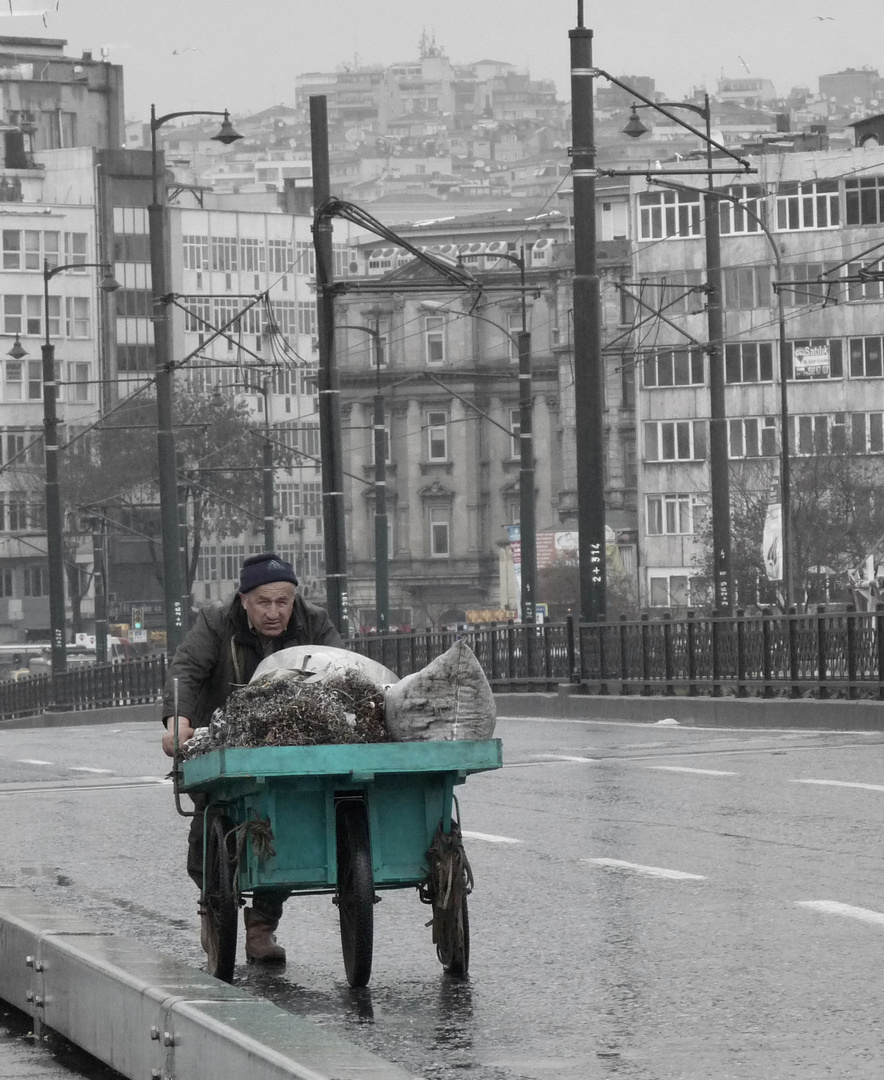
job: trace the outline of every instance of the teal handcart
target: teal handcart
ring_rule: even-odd
[[[175,792],[206,795],[203,909],[208,915],[210,972],[229,983],[234,972],[239,906],[263,889],[294,894],[330,893],[338,909],[345,971],[350,986],[367,986],[373,960],[373,913],[377,890],[416,887],[421,900],[433,908],[433,938],[442,967],[453,975],[467,975],[469,960],[469,927],[467,901],[473,878],[462,845],[457,801],[453,791],[469,774],[502,767],[500,739],[218,749],[177,763]]]

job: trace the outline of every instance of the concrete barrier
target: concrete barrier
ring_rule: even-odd
[[[674,719],[684,726],[720,727],[785,728],[816,730],[884,731],[884,703],[867,700],[828,700],[810,699],[713,697],[588,695],[577,692],[569,685],[563,685],[556,694],[495,694],[498,716],[622,721],[652,724],[664,719]]]
[[[246,1078],[250,1080],[418,1080],[414,1075],[318,1025],[314,1025],[265,1001],[125,938],[98,930],[81,917],[47,905],[25,889],[0,885],[0,997],[33,1019],[35,1034],[49,1027],[131,1080]]]

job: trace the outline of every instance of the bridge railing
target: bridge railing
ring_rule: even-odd
[[[591,694],[716,696],[884,698],[884,604],[873,612],[829,611],[822,607],[807,613],[735,615],[689,614],[683,617],[621,619],[578,625],[574,620],[530,626],[517,623],[495,624],[461,630],[358,635],[350,639],[350,648],[385,665],[401,677],[420,670],[463,637],[475,653],[493,689],[499,692],[553,691],[560,683],[570,683]],[[77,710],[151,702],[161,693],[167,667],[164,655],[123,662],[89,666],[55,676],[42,675],[0,682],[0,719],[52,710]]]

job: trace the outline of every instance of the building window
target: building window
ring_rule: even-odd
[[[200,552],[198,558],[197,579],[204,582],[212,582],[217,580],[218,574],[218,550],[217,545],[211,545],[203,543],[200,548]]]
[[[298,301],[298,332],[303,335],[314,336],[317,334],[317,310],[315,301]]]
[[[186,332],[192,332],[207,335],[212,330],[211,321],[211,301],[206,297],[189,296],[184,298],[185,310],[184,328]]]
[[[296,266],[299,273],[312,277],[316,275],[315,252],[312,242],[304,241],[297,241],[295,245]],[[268,246],[270,250],[274,245],[285,243],[288,247],[288,241],[270,241]],[[286,261],[286,270],[292,265],[290,246]]]
[[[0,596],[7,598],[14,596],[13,583],[13,574],[10,568],[0,570]],[[2,514],[3,506],[2,501],[0,501],[0,530],[4,529],[3,512]]]
[[[681,272],[668,272],[664,274],[650,274],[639,283],[638,294],[651,306],[658,309],[670,318],[679,315],[697,314],[702,312],[703,302],[699,295],[703,289],[703,276],[700,270],[686,270]],[[628,322],[633,322],[631,315]]]
[[[863,454],[870,453],[884,453],[884,412],[871,412],[869,413],[853,413],[852,418],[851,432],[852,438],[852,448],[855,453]]]
[[[51,267],[59,264],[60,242],[61,233],[54,231],[43,232],[39,230],[3,230],[2,231],[2,266],[4,270],[28,270],[43,271],[44,260],[48,261]]]
[[[26,399],[36,401],[42,400],[43,396],[42,373],[42,365],[41,361],[26,361],[26,368],[27,377],[26,388]]]
[[[701,236],[701,205],[700,192],[662,191],[639,194],[639,240],[652,240],[679,237]]]
[[[785,363],[787,377],[798,381],[810,379],[840,379],[844,377],[843,346],[841,339],[806,339],[786,342],[785,351]],[[865,339],[856,339],[861,342]]]
[[[435,365],[444,363],[446,359],[445,338],[445,318],[438,316],[429,316],[424,318],[424,342],[425,360],[428,365]]]
[[[153,312],[153,295],[148,289],[139,289],[121,288],[115,292],[115,312],[118,318],[150,318]]]
[[[643,381],[645,388],[691,385],[702,385],[704,381],[704,368],[703,355],[701,349],[668,349],[654,352],[642,362]]]
[[[78,362],[69,362],[68,367],[68,377],[69,389],[67,401],[72,402],[87,402],[91,399],[90,386],[90,363]]]
[[[277,274],[289,274],[294,270],[295,258],[291,243],[284,239],[269,239],[267,245],[267,267],[269,272]],[[313,270],[308,272],[315,275],[315,262]],[[312,245],[308,244],[307,246],[312,254]]]
[[[880,263],[866,264],[862,262],[852,262],[846,268],[846,276],[854,280],[849,280],[846,284],[846,298],[848,302],[877,301],[884,299],[884,276],[882,276]]]
[[[732,310],[747,310],[770,307],[772,303],[771,273],[770,266],[725,267],[722,271],[722,301],[724,308]]]
[[[268,326],[270,330],[275,330],[287,337],[298,334],[298,315],[295,301],[273,299],[266,306],[268,317]]]
[[[90,299],[86,297],[65,297],[66,333],[67,338],[83,339],[91,337]]]
[[[43,297],[36,295],[27,296],[7,294],[3,296],[4,333],[24,336],[43,337]]]
[[[732,384],[767,382],[773,381],[773,347],[771,343],[746,342],[741,344],[726,344],[725,349],[725,382]]]
[[[847,225],[878,225],[884,223],[884,177],[865,177],[845,180],[845,217]]]
[[[323,513],[322,484],[318,482],[305,482],[302,486],[302,500],[304,516],[322,521]]]
[[[850,378],[879,378],[884,377],[884,364],[882,364],[882,337],[849,338]]]
[[[236,271],[238,267],[238,253],[239,245],[236,237],[213,237],[211,242],[212,262],[212,270],[225,272]]]
[[[207,236],[189,234],[183,236],[183,263],[184,269],[199,271],[209,270],[209,244]]]
[[[704,421],[682,420],[684,421],[664,421],[646,422],[644,426],[646,461],[704,460],[706,456],[706,430]]]
[[[521,454],[521,408],[509,409],[509,425],[511,434],[510,441],[510,454],[511,458],[520,458]]]
[[[449,461],[448,446],[448,413],[441,411],[427,412],[426,422],[427,434],[427,461]]]
[[[777,455],[777,422],[775,417],[746,417],[728,420],[729,455],[730,459],[738,459],[760,457],[773,457]]]
[[[430,556],[436,558],[446,558],[450,556],[450,517],[448,509],[443,507],[431,507],[429,511],[430,543]]]
[[[844,428],[844,414],[836,414],[832,416],[824,414],[792,416],[793,434],[792,445],[797,456],[813,456],[829,454],[832,440],[829,440],[835,426]]]
[[[649,600],[651,606],[672,608],[676,607],[685,608],[690,607],[690,576],[685,573],[665,573],[655,572],[649,574]]]
[[[782,231],[836,228],[839,224],[838,180],[831,179],[811,181],[780,183],[776,197],[776,229]]]
[[[28,597],[42,597],[49,595],[48,584],[48,567],[41,565],[30,565],[23,568],[23,596]]]
[[[649,535],[693,534],[704,518],[705,504],[697,495],[686,493],[669,494],[647,496],[647,531]]]
[[[758,219],[765,222],[767,213],[764,198],[765,190],[757,185],[736,185],[727,188],[727,192],[740,200],[741,205],[725,199],[719,200],[720,235],[743,235],[761,232],[762,226]]]
[[[509,334],[507,343],[508,351],[508,359],[513,362],[519,361],[519,336],[522,330],[522,318],[521,311],[510,311],[506,313],[506,324]]]
[[[240,254],[241,270],[249,272],[264,272],[266,268],[266,254],[264,246],[258,238],[240,238]]]
[[[836,300],[843,284],[835,277],[827,278],[837,270],[837,264],[829,262],[792,262],[782,267],[782,279],[785,285],[781,287],[784,306],[807,306]]]

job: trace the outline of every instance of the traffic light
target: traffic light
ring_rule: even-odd
[[[144,623],[144,616],[143,607],[132,608],[132,628],[135,630],[139,630],[143,629]]]

